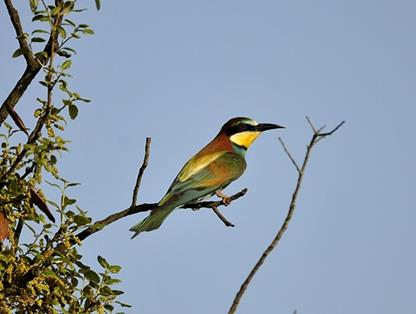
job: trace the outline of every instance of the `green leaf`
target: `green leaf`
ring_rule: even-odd
[[[109,269],[110,265],[106,260],[106,259],[99,255],[98,254],[97,259],[98,261],[101,266],[105,269]]]
[[[35,37],[31,39],[31,42],[36,42],[40,43],[41,42],[45,42],[45,39],[44,39],[40,37]]]
[[[109,268],[109,270],[110,272],[116,274],[114,273],[118,273],[121,269],[121,266],[117,265],[111,265]]]
[[[102,295],[109,296],[114,295],[113,291],[110,287],[106,286],[102,287],[100,290],[100,294]]]
[[[8,263],[10,262],[8,258],[4,255],[0,253],[0,260],[5,262]]]
[[[72,64],[72,61],[71,60],[67,60],[63,62],[61,66],[61,67],[63,71],[70,68]]]
[[[124,291],[118,290],[112,290],[113,294],[115,295],[119,295],[124,294]]]
[[[38,30],[34,30],[31,34],[33,35],[37,33],[42,33],[49,34],[49,32],[41,29],[36,29]]]
[[[59,80],[59,87],[62,91],[66,92],[68,91],[67,86],[67,82],[64,80]],[[65,101],[70,101],[68,102],[73,103],[69,100],[63,100],[63,101],[65,105],[69,105],[70,104],[66,104]]]
[[[93,220],[89,217],[87,217],[83,215],[76,215],[75,217],[74,215],[74,219],[73,217],[75,223],[79,226],[85,225],[90,223]]]
[[[47,270],[43,271],[43,274],[48,277],[57,278],[59,278],[54,271],[53,271],[49,269],[45,269]]]
[[[83,34],[88,35],[93,35],[94,33],[95,32],[91,29],[86,29],[82,30]]]
[[[110,304],[106,304],[105,303],[104,308],[110,311],[111,313],[114,309],[114,306],[113,306]]]
[[[38,4],[38,0],[30,0],[30,3],[31,11],[34,12],[37,10]]]
[[[48,53],[45,51],[42,51],[35,53],[35,56],[38,58],[46,58],[48,57]]]
[[[75,204],[76,203],[76,199],[71,199],[66,196],[65,195],[63,203],[64,207],[68,206],[69,205]]]
[[[66,19],[65,18],[65,22],[66,22],[71,25],[71,26],[76,27],[76,25],[72,20]]]
[[[77,117],[78,113],[78,107],[72,104],[68,106],[70,118],[73,120]]]
[[[116,303],[123,307],[129,308],[133,307],[129,304],[124,303],[117,301],[114,302]]]
[[[18,48],[12,55],[12,58],[16,58],[22,55],[24,51],[22,48]]]
[[[32,18],[32,22],[37,21],[49,21],[50,19],[47,15],[39,14],[37,15],[36,15]]]
[[[81,269],[85,269],[83,270],[87,269],[86,270],[90,269],[90,267],[84,264],[80,261],[76,261],[75,264]]]
[[[62,50],[66,50],[71,52],[75,54],[76,54],[76,51],[73,49],[69,47],[66,47],[62,48]]]
[[[79,286],[78,285],[78,281],[75,277],[71,277],[71,283],[73,287]]]
[[[77,100],[87,103],[91,102],[91,100],[79,97],[77,97]]]
[[[85,276],[88,280],[93,282],[97,284],[99,283],[100,279],[98,275],[98,274],[93,271],[89,269],[85,274]]]
[[[116,284],[123,282],[119,279],[113,278],[108,278],[104,280],[105,283],[109,285],[113,285]]]
[[[99,10],[100,10],[101,6],[100,0],[95,0],[96,9]]]
[[[67,99],[63,99],[62,102],[63,102],[65,106],[69,106],[72,105],[72,101]],[[66,83],[65,85],[65,90],[66,88]]]
[[[64,28],[60,26],[59,25],[57,29],[58,31],[58,32],[61,37],[61,38],[65,39],[67,36],[66,32]]]

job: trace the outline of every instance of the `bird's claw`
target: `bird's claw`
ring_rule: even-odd
[[[231,204],[231,198],[228,196],[224,194],[220,191],[216,191],[215,193],[217,197],[221,198],[222,202],[225,206],[227,206]]]

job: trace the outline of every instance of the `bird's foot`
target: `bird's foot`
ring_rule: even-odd
[[[220,198],[221,198],[222,202],[225,206],[227,206],[231,204],[231,198],[223,193],[221,192],[223,191],[219,190],[215,192],[216,196]]]

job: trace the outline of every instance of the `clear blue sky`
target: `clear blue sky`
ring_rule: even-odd
[[[278,135],[284,138],[296,158],[301,158],[311,133],[304,119],[306,113],[318,124],[332,126],[345,119],[348,123],[336,134],[318,145],[311,160],[294,218],[278,249],[271,255],[243,298],[239,314],[293,313],[296,308],[299,314],[416,313],[415,285],[416,281],[416,214],[414,205],[416,88],[415,1],[179,1],[103,1],[101,11],[90,10],[78,19],[92,25],[97,35],[77,42],[73,70],[73,86],[93,102],[80,107],[80,117],[67,128],[71,151],[62,157],[62,174],[69,179],[83,184],[73,192],[82,207],[97,219],[128,206],[138,167],[142,160],[145,136],[153,137],[152,153],[139,196],[141,202],[154,202],[160,199],[185,161],[212,138],[225,121],[234,116],[249,116],[259,121],[279,123],[288,127],[284,130],[268,132],[255,143],[247,155],[248,168],[244,176],[226,189],[229,194],[247,186],[249,194],[222,211],[237,227],[227,228],[208,210],[197,212],[181,210],[171,215],[159,231],[144,234],[131,241],[128,228],[144,216],[136,215],[114,224],[85,242],[81,250],[91,264],[96,264],[97,254],[107,256],[109,261],[124,266],[120,275],[126,295],[121,299],[135,306],[128,313],[225,313],[241,282],[275,233],[285,215],[297,174],[277,142]],[[2,101],[23,67],[23,59],[9,59],[17,46],[3,3],[0,7],[1,42],[0,61],[0,94]],[[16,109],[27,120],[33,111],[38,90],[32,87]]]

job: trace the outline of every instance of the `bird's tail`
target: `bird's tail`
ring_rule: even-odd
[[[159,207],[152,211],[152,213],[139,223],[135,225],[131,228],[129,230],[133,232],[135,232],[132,238],[136,237],[139,233],[146,231],[151,231],[159,228],[164,221],[167,217],[175,208],[175,206],[168,206],[164,205],[166,206]]]

